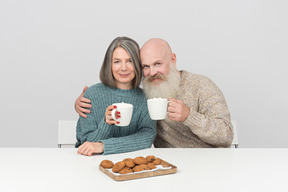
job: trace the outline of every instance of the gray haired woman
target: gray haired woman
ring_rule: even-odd
[[[107,50],[104,59],[100,72],[100,78],[101,82],[90,87],[85,92],[84,97],[91,101],[92,107],[86,118],[80,116],[77,125],[77,142],[75,145],[78,149],[79,154],[91,156],[96,153],[111,154],[128,152],[148,148],[151,146],[156,136],[156,121],[151,120],[148,112],[146,99],[142,90],[139,86],[142,78],[142,71],[139,51],[140,52],[138,43],[129,37],[118,37],[112,41]],[[123,103],[121,102],[133,104],[133,112],[131,121],[128,126],[116,126],[119,122],[111,117],[111,112],[116,106],[112,103]],[[121,117],[121,114],[117,114],[117,117]]]

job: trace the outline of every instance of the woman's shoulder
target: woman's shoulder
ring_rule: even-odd
[[[140,94],[144,94],[143,89],[141,87],[137,87],[136,89],[135,87],[136,92]]]
[[[142,88],[139,87],[135,89],[135,94],[139,96],[140,97],[146,98],[145,95],[145,94]]]
[[[124,90],[120,89],[116,89],[116,91],[119,96],[119,97],[124,98],[125,98],[125,100],[133,102],[138,105],[139,105],[147,100],[146,99],[146,98],[144,93],[142,89],[140,88],[132,88],[134,89]]]
[[[135,93],[134,96],[133,96],[136,101],[137,99],[137,105],[139,106],[143,106],[143,104],[146,108],[147,102],[146,96],[144,92],[141,88],[136,88],[135,91],[136,95]]]
[[[84,96],[87,95],[97,95],[102,93],[103,92],[108,90],[109,88],[105,86],[105,85],[101,83],[96,83],[98,84],[95,84],[89,87],[88,88],[85,93]]]
[[[89,88],[88,86],[88,89],[93,89],[91,90],[96,89],[100,89],[105,87],[106,86],[102,83],[97,83],[93,85],[92,84]]]

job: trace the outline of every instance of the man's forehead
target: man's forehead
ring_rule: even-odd
[[[147,62],[147,64],[149,63],[153,63],[157,61],[161,61],[163,60],[163,56],[160,54],[156,54],[152,52],[148,52],[146,53],[141,55],[142,64],[143,62]]]
[[[164,55],[159,52],[160,53],[151,52],[147,53],[149,52],[146,53],[141,55],[141,59],[143,64],[152,64],[156,62],[164,62],[167,58],[166,59],[165,55]]]
[[[146,58],[144,59],[149,58],[153,58],[157,59],[156,58],[160,59],[163,58],[164,54],[163,50],[161,49],[146,49],[140,52],[141,57]]]

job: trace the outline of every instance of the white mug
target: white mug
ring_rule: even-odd
[[[167,108],[169,101],[167,99],[161,98],[154,98],[152,99],[148,99],[147,102],[149,114],[151,118],[151,119],[156,120],[161,120],[165,119],[165,118],[167,114]]]
[[[117,105],[117,108],[112,110],[112,114],[111,115],[113,119],[121,123],[118,124],[116,124],[114,125],[121,126],[128,126],[130,123],[132,117],[133,111],[133,105],[131,104],[125,103],[121,102],[123,103],[115,103],[111,105]],[[117,119],[116,116],[116,111],[119,111],[121,117]]]

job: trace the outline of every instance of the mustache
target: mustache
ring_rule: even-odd
[[[165,76],[162,74],[156,74],[153,76],[149,76],[147,80],[148,81],[152,82],[153,80],[157,79],[166,80]]]

